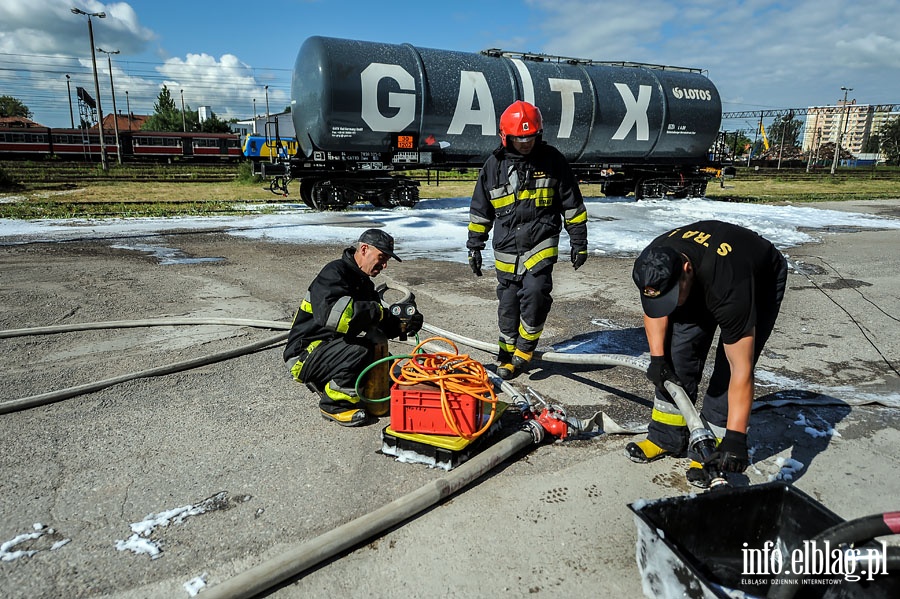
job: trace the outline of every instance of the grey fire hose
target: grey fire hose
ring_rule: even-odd
[[[252,597],[342,552],[360,544],[391,527],[408,520],[431,506],[461,490],[501,463],[530,445],[540,442],[543,432],[533,428],[514,433],[471,458],[444,476],[367,514],[338,527],[216,585],[204,589],[202,596],[208,599],[235,599]]]
[[[277,330],[286,330],[290,328],[290,323],[274,321],[228,318],[209,318],[203,317],[191,318],[159,318],[136,320],[116,321],[77,323],[18,329],[13,329],[0,331],[0,339],[24,336],[43,335],[92,330],[149,327],[159,326],[208,325],[244,326]]]
[[[532,444],[541,442],[544,430],[534,421],[528,421],[529,428],[513,434],[460,465],[445,476],[372,512],[327,532],[269,560],[205,590],[203,594],[209,599],[235,599],[252,597],[292,577],[296,576],[343,551],[358,545],[389,528],[407,520],[463,488],[505,460]],[[565,363],[620,365],[646,370],[649,360],[619,355],[578,355],[543,353],[540,359]],[[689,426],[701,428],[711,435],[687,395],[678,385],[667,383],[667,388],[686,415]],[[494,346],[473,339],[469,339],[427,324],[422,328],[454,341],[493,352]],[[514,402],[525,397],[506,381],[502,382],[501,389],[512,397]]]
[[[571,354],[552,352],[534,352],[535,358],[550,362],[572,364],[618,366],[624,366],[645,371],[649,364],[647,359],[617,354]],[[427,323],[421,328],[435,334],[472,347],[491,353],[496,352],[496,344],[491,344],[474,339],[458,335]]]
[[[535,357],[545,361],[557,363],[592,365],[623,366],[639,370],[645,373],[649,365],[649,360],[645,358],[615,354],[571,354],[551,352],[535,352]],[[712,436],[686,392],[677,384],[666,380],[665,387],[684,416],[693,441],[694,432],[704,431]],[[485,342],[457,335],[429,324],[424,324],[423,329],[463,344],[490,352],[495,352],[496,346]]]
[[[190,369],[237,357],[270,347],[283,341],[288,335],[284,332],[271,337],[236,348],[162,366],[107,379],[10,401],[0,402],[0,414],[10,413],[56,402],[83,394],[96,391],[134,379],[165,375]],[[221,325],[244,326],[272,329],[288,329],[291,324],[283,322],[240,319],[214,318],[159,318],[142,320],[81,323],[0,331],[0,339],[36,335],[45,335],[78,331],[123,328],[132,328],[158,326],[193,325]]]
[[[10,413],[56,402],[83,394],[100,390],[126,381],[175,373],[244,355],[273,346],[286,339],[289,334],[285,332],[262,340],[233,349],[215,353],[184,361],[161,366],[90,383],[10,401],[0,402],[0,414]]]

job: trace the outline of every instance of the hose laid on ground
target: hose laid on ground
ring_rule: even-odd
[[[0,331],[0,339],[36,335],[45,335],[79,331],[121,328],[132,328],[162,326],[200,325],[213,325],[244,326],[277,330],[288,330],[292,323],[249,319],[223,318],[209,318],[205,317],[189,318],[166,317],[150,319],[80,323],[5,330]]]
[[[45,405],[87,393],[96,391],[132,380],[175,373],[252,353],[279,343],[287,338],[287,333],[278,333],[277,335],[236,348],[187,360],[130,373],[107,379],[0,403],[0,415]],[[290,329],[290,324],[276,321],[235,318],[154,318],[142,320],[116,320],[105,322],[88,322],[22,329],[11,329],[0,332],[0,339],[7,339],[32,335],[49,335],[79,331],[164,326],[191,325],[214,325],[245,326],[269,329]]]
[[[615,354],[574,354],[551,352],[543,352],[535,351],[534,358],[549,362],[570,364],[593,365],[624,366],[642,371],[646,371],[649,365],[649,360],[645,358]],[[497,350],[497,345],[462,336],[426,323],[422,328],[437,335],[447,338],[462,344],[494,354]]]
[[[535,352],[534,356],[544,361],[559,363],[593,365],[624,366],[645,372],[649,366],[649,360],[645,358],[614,354],[567,354],[552,352]],[[685,419],[693,441],[696,438],[715,438],[700,416],[694,404],[681,386],[666,380],[665,386]],[[496,350],[496,346],[476,340],[457,335],[434,326],[426,324],[422,328],[463,344],[478,348],[492,353]]]
[[[83,394],[103,389],[119,383],[131,380],[174,373],[245,355],[278,343],[287,337],[287,333],[279,333],[278,335],[234,349],[138,372],[122,375],[113,378],[19,399],[0,403],[0,414],[10,413],[59,401]],[[248,319],[199,317],[195,318],[167,317],[150,319],[79,323],[4,330],[0,332],[0,339],[39,335],[45,335],[92,330],[150,327],[158,326],[209,325],[244,326],[280,330],[288,330],[291,325],[285,322]]]
[[[0,414],[18,411],[52,403],[86,393],[97,391],[124,382],[136,379],[170,374],[245,355],[274,345],[279,343],[287,338],[288,333],[284,332],[268,338],[236,348],[183,361],[127,374],[112,378],[19,399],[0,403]]]
[[[235,599],[252,597],[331,558],[340,553],[363,543],[374,536],[409,519],[442,500],[456,493],[523,449],[540,441],[535,434],[526,429],[514,433],[471,458],[441,478],[426,484],[418,489],[350,522],[344,524],[216,585],[204,589],[202,594],[205,599]]]

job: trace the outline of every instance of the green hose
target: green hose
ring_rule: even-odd
[[[412,358],[414,355],[409,354],[405,355],[395,356],[391,355],[378,359],[362,370],[355,383],[355,390],[358,397],[363,401],[367,403],[382,403],[390,400],[390,395],[380,398],[371,398],[365,397],[361,390],[360,385],[365,375],[373,368],[383,362],[388,361],[392,361],[402,359]]]
[[[397,356],[389,355],[373,362],[360,373],[355,383],[355,391],[358,397],[365,403],[382,403],[390,400],[390,395],[380,398],[371,398],[365,397],[361,390],[360,385],[365,375],[374,367],[383,362],[390,360],[406,359],[415,357],[411,354]],[[416,333],[415,338],[418,343],[419,337]],[[420,348],[419,353],[424,353],[425,350]]]

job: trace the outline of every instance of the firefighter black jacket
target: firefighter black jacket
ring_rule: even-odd
[[[467,249],[483,249],[493,227],[493,247],[498,278],[519,278],[527,271],[537,271],[557,262],[560,231],[564,225],[573,248],[587,249],[587,214],[581,193],[570,167],[564,156],[555,148],[541,140],[527,156],[516,154],[501,146],[488,159],[482,169],[475,188],[470,208]]]
[[[354,258],[355,248],[347,248],[340,259],[328,263],[313,280],[295,315],[283,355],[285,360],[299,356],[311,342],[319,340],[330,340],[339,336],[356,337],[373,328],[378,328],[389,338],[396,338],[400,333],[400,322],[398,318],[389,314],[382,306],[380,297],[371,278],[358,267]]]

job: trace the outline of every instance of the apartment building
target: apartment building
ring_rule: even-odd
[[[837,143],[840,136],[842,148],[854,155],[860,154],[873,131],[873,124],[875,112],[875,106],[866,104],[857,104],[855,99],[846,102],[840,101],[835,105],[831,106],[809,107],[802,142],[802,151],[807,152],[814,151],[817,146],[828,143]]]

